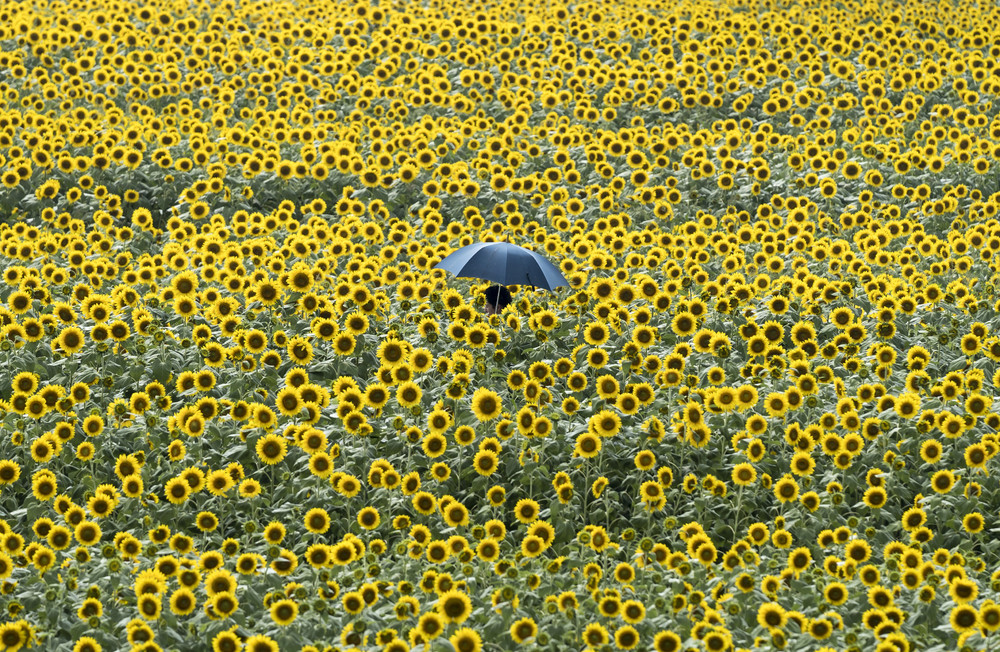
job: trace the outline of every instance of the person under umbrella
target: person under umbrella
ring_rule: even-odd
[[[499,285],[495,285],[488,288],[484,293],[486,301],[485,309],[486,315],[500,314],[512,301],[512,295],[506,287]]]

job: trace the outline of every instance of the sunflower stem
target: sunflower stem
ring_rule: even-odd
[[[733,534],[734,540],[739,539],[739,535],[740,527],[744,487],[740,485],[737,491],[736,508],[733,522],[731,526],[733,530]]]

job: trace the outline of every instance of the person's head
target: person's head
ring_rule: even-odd
[[[495,285],[488,288],[485,292],[486,305],[485,308],[487,314],[499,314],[505,307],[511,303],[512,297],[507,288],[499,285]]]

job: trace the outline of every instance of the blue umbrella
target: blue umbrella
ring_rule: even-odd
[[[557,267],[543,256],[521,247],[505,242],[480,242],[463,247],[447,256],[434,267],[449,271],[459,277],[476,278],[492,281],[502,285],[528,285],[549,290],[561,286],[569,287],[569,283]]]

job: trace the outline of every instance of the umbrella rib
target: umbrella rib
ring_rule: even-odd
[[[511,252],[509,248],[512,245],[506,244],[508,245],[502,248],[502,272],[499,277],[503,280],[498,282],[504,285],[508,285],[508,269],[511,256]]]

